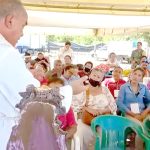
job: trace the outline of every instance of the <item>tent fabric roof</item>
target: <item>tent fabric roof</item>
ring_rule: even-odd
[[[119,15],[150,15],[150,0],[72,0],[74,1],[70,0],[21,0],[26,8],[30,10],[39,10],[57,12],[64,12],[83,13],[104,14]]]
[[[90,14],[69,13],[56,12],[34,11],[28,10],[27,12],[29,17],[28,19],[28,23],[30,26],[49,27],[73,28],[80,29],[93,29],[93,34],[96,35],[115,34],[113,35],[120,34],[129,34],[133,32],[138,32],[150,29],[150,16],[130,16],[110,15]]]
[[[96,35],[115,34],[128,34],[134,32],[146,31],[150,29],[150,0],[72,0],[21,0],[28,11],[29,20],[28,24],[32,26],[51,27],[55,27],[76,28],[93,29],[93,33]]]

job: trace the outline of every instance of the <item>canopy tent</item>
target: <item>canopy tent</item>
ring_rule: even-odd
[[[32,11],[28,10],[28,17],[29,15],[28,24],[31,26],[50,27],[72,28],[81,29],[89,29],[93,30],[93,34],[96,35],[115,34],[128,34],[134,32],[138,32],[150,29],[150,16],[122,16],[110,15],[90,14],[69,13],[52,12],[38,11]]]
[[[23,3],[27,10],[28,10],[29,20],[28,24],[32,26],[51,27],[55,27],[76,28],[93,29],[93,34],[97,35],[114,34],[128,34],[134,32],[146,31],[150,29],[150,0],[112,0],[73,0],[75,1],[67,0],[22,0]]]
[[[72,0],[74,1],[70,0],[22,0],[23,3],[26,8],[32,10],[41,10],[57,12],[64,12],[83,13],[102,14],[128,15],[150,15],[150,0]]]

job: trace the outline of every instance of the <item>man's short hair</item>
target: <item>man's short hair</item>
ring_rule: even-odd
[[[121,69],[123,72],[123,68],[119,66],[115,66],[113,71],[117,69]]]
[[[30,56],[32,55],[28,52],[25,52],[25,55],[23,56]]]
[[[66,41],[65,44],[66,45],[70,45],[71,47],[71,42],[70,41]]]
[[[70,55],[66,55],[64,58],[68,57],[71,61],[72,59]]]
[[[67,65],[69,66],[65,66],[64,70],[66,71],[72,69],[74,69],[74,66],[72,65]]]
[[[62,64],[62,61],[58,59],[59,60],[55,60],[54,63],[55,64],[59,63]]]
[[[142,47],[142,42],[138,42],[137,45],[140,44]]]
[[[38,55],[45,55],[41,52],[39,52]]]
[[[24,9],[22,4],[20,0],[0,0],[0,19],[8,15],[13,12],[15,12],[19,10]]]
[[[87,64],[91,64],[91,68],[93,68],[93,63],[91,61],[87,61],[84,65],[85,66]]]
[[[77,64],[78,70],[83,70],[84,66],[83,68],[83,64]]]
[[[142,56],[141,59],[143,58],[147,59],[147,56]]]

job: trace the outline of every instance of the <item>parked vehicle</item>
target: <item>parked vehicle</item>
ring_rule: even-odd
[[[95,47],[96,48],[92,51],[91,52],[91,56],[96,58],[98,60],[107,60],[108,58],[108,54],[107,45],[101,45],[103,46]]]

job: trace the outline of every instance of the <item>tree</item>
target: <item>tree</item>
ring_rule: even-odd
[[[50,42],[65,42],[69,40],[69,41],[74,42],[79,44],[88,45],[89,45],[102,42],[102,37],[97,37],[92,35],[80,36],[75,36],[61,35],[48,35],[47,38],[47,43]]]
[[[141,37],[145,38],[144,39],[148,44],[149,47],[150,45],[150,32],[143,32],[141,35]]]

